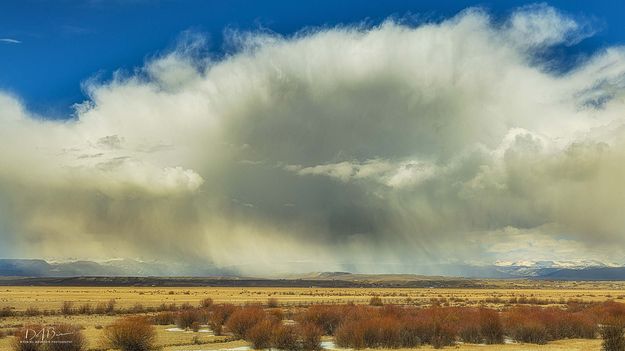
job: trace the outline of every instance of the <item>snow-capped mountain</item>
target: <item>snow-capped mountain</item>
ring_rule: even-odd
[[[523,260],[521,261],[498,261],[493,264],[457,263],[422,265],[418,264],[397,266],[393,265],[385,266],[381,273],[401,273],[434,276],[477,278],[512,278],[566,280],[625,280],[625,266],[593,260],[562,260],[558,261],[542,260]],[[241,267],[220,268],[209,264],[188,265],[180,263],[151,262],[128,259],[115,259],[104,261],[51,261],[28,259],[0,259],[0,277],[68,277],[89,276],[180,277],[236,276]],[[337,273],[323,273],[322,278],[327,275],[337,279]],[[356,273],[367,274],[367,269]],[[350,275],[346,271],[339,274]],[[390,274],[378,274],[383,277]]]
[[[546,260],[524,260],[520,261],[497,261],[494,265],[501,271],[514,276],[523,277],[550,277],[556,275],[555,273],[565,270],[574,271],[579,271],[591,269],[599,270],[604,269],[614,269],[623,268],[623,265],[612,263],[608,263],[595,260],[560,260],[556,261]]]

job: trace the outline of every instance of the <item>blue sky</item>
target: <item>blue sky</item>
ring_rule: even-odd
[[[330,26],[366,21],[375,24],[391,16],[419,21],[431,21],[449,17],[470,6],[486,7],[495,17],[504,17],[516,8],[533,2],[521,1],[359,1],[135,1],[19,1],[0,2],[0,38],[11,40],[0,41],[0,89],[18,96],[31,111],[52,118],[65,118],[71,114],[71,105],[86,99],[81,89],[81,82],[93,77],[106,80],[118,69],[131,70],[142,65],[145,60],[171,49],[184,31],[200,33],[208,38],[208,49],[213,56],[223,55],[224,50],[222,43],[224,29],[249,31],[265,30],[288,35],[307,27]],[[563,47],[551,53],[557,56],[565,51],[567,60],[575,60],[575,54],[585,54],[610,45],[625,43],[625,28],[622,24],[625,1],[570,1],[552,1],[548,4],[575,18],[584,18],[599,30],[597,34],[573,47]]]

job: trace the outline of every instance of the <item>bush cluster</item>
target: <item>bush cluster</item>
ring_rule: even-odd
[[[154,327],[149,322],[146,318],[133,316],[120,319],[107,326],[104,332],[104,337],[108,346],[115,349],[119,349],[123,351],[148,351],[153,349],[156,336],[156,332]]]
[[[228,312],[229,316],[225,320],[225,325],[228,331],[236,337],[251,342],[253,349],[263,349],[272,347],[283,350],[321,350],[320,344],[323,331],[317,325],[310,323],[304,323],[296,325],[285,325],[283,319],[283,314],[281,310],[277,308],[272,308],[265,310],[261,305],[250,305],[240,308],[235,308],[232,312],[223,306],[212,311],[209,320],[219,319],[222,320],[223,312]]]
[[[589,311],[571,312],[556,308],[526,307],[515,307],[503,313],[507,333],[514,339],[521,342],[541,344],[549,342],[547,341],[571,338],[584,338],[591,339],[596,337],[598,331],[597,320]]]

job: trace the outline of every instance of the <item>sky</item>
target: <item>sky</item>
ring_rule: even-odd
[[[113,258],[196,262],[232,268],[246,274],[334,270],[417,273],[420,266],[459,262],[478,264],[524,260],[595,260],[625,264],[625,221],[621,220],[625,202],[625,45],[625,4],[616,2],[555,1],[550,3],[441,1],[206,2],[202,1],[8,1],[0,4],[0,235],[0,257],[103,260]]]

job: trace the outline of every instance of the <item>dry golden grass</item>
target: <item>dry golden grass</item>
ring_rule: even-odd
[[[432,298],[447,299],[458,304],[471,304],[490,299],[502,299],[493,305],[507,302],[512,297],[556,301],[575,299],[589,302],[603,301],[611,299],[625,301],[625,284],[617,283],[582,283],[566,282],[556,283],[546,282],[542,283],[530,282],[525,283],[522,281],[514,284],[520,288],[511,288],[509,283],[497,289],[456,289],[422,288],[418,289],[398,288],[192,288],[117,287],[113,288],[99,287],[0,287],[0,308],[8,306],[24,312],[28,307],[35,307],[41,310],[51,309],[59,310],[64,301],[72,301],[75,308],[89,302],[94,308],[97,303],[107,302],[111,299],[116,299],[116,308],[129,308],[139,303],[146,307],[155,307],[165,303],[198,305],[203,298],[210,297],[217,303],[227,303],[241,304],[249,302],[265,302],[270,298],[275,298],[282,304],[317,303],[343,303],[347,302],[368,303],[372,295],[380,296],[385,303],[428,303]]]
[[[346,288],[179,288],[147,287],[0,287],[0,308],[10,306],[16,311],[26,311],[30,306],[42,310],[60,310],[64,301],[72,301],[75,308],[87,303],[93,305],[115,299],[117,308],[129,308],[139,303],[146,307],[156,307],[164,303],[181,305],[185,302],[197,307],[201,300],[210,297],[217,303],[226,303],[242,304],[250,302],[267,302],[269,298],[275,298],[283,306],[313,303],[342,303],[351,302],[368,304],[372,295],[380,296],[384,303],[430,304],[432,299],[442,300],[453,305],[475,305],[488,299],[490,306],[499,306],[508,302],[511,297],[559,301],[572,299],[586,301],[596,301],[615,300],[623,302],[625,294],[621,283],[561,283],[545,282],[538,286],[536,282],[513,282],[523,289],[513,289],[508,281],[499,289],[462,289]],[[0,318],[0,331],[31,323],[54,324],[59,322],[83,325],[89,350],[102,350],[102,330],[95,327],[107,325],[120,316],[94,315],[75,315],[67,316],[56,315],[52,316],[20,316]],[[184,350],[211,350],[236,348],[247,344],[241,341],[223,343],[226,337],[215,337],[207,333],[166,331],[175,326],[157,326],[157,345],[165,351]],[[513,351],[528,350],[600,350],[600,340],[562,340],[543,345],[519,344],[495,345],[458,345],[450,348],[461,350],[508,350]],[[11,337],[0,338],[0,350],[10,350]],[[429,345],[420,348],[428,350]]]

